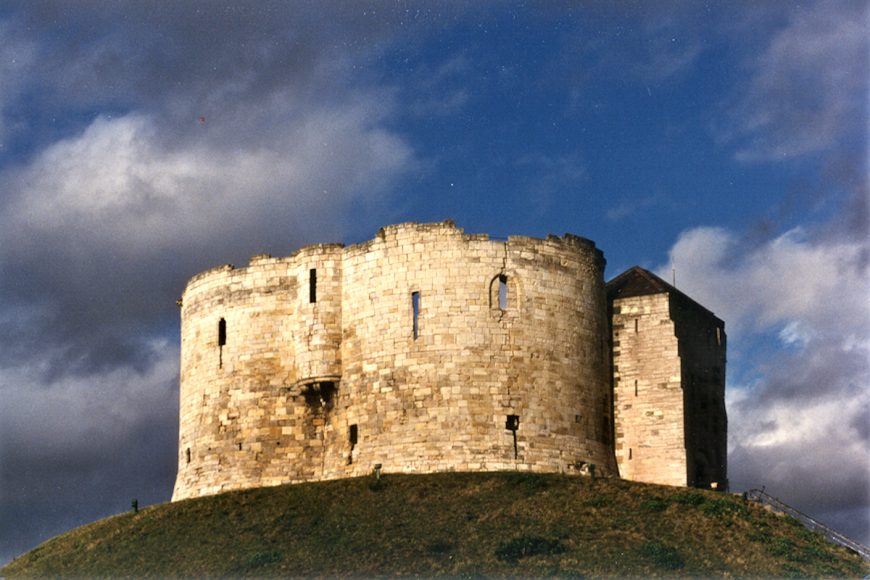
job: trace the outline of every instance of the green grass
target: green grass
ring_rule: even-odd
[[[512,473],[449,473],[413,476],[385,475],[376,487],[371,477],[243,491],[156,506],[108,518],[58,536],[5,566],[0,576],[76,577],[165,576],[184,577],[365,576],[399,575],[404,576],[742,576],[861,577],[869,571],[858,555],[829,544],[812,533],[735,496],[607,479]]]

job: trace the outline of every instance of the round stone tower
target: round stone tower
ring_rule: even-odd
[[[594,463],[603,474],[614,470],[603,255],[592,242],[574,236],[493,240],[484,235],[466,235],[449,222],[434,224],[404,224],[383,228],[373,240],[355,246],[323,245],[305,247],[287,258],[253,257],[248,268],[221,267],[191,278],[182,297],[181,416],[178,478],[173,499],[217,493],[224,490],[367,474],[379,463],[385,472],[426,472],[452,470],[521,470],[569,472]]]

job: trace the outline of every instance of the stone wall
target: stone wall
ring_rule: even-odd
[[[710,487],[714,482],[723,490],[727,485],[726,455],[727,422],[724,397],[725,379],[725,335],[723,322],[683,294],[643,270],[644,275],[655,278],[656,289],[612,298],[613,381],[614,395],[615,451],[620,477],[632,480],[681,486]]]
[[[569,235],[545,240],[521,237],[496,242],[483,235],[467,235],[449,223],[405,224],[383,228],[373,240],[356,246],[324,245],[307,247],[286,258],[254,257],[247,268],[222,267],[205,272],[190,280],[182,298],[181,405],[178,476],[173,500],[239,488],[366,474],[378,463],[387,471],[500,470],[571,471],[591,462],[603,473],[615,473],[611,436],[610,361],[601,252],[590,241]]]
[[[687,469],[687,485],[698,487],[712,487],[727,489],[727,417],[725,403],[725,375],[727,338],[724,329],[724,323],[709,312],[683,295],[671,293],[670,308],[676,329],[680,353],[681,372],[684,389]]]
[[[683,391],[678,343],[673,322],[670,318],[669,299],[666,293],[617,299],[613,302],[612,311],[614,386],[614,412],[616,436],[616,459],[621,477],[632,480],[673,485],[686,485],[686,465]]]

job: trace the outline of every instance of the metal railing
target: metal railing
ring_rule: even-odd
[[[769,494],[763,489],[752,489],[744,493],[746,498],[767,506],[778,512],[784,513],[794,518],[807,528],[820,534],[827,539],[832,542],[845,547],[857,553],[866,560],[870,561],[870,548],[845,536],[798,510]]]

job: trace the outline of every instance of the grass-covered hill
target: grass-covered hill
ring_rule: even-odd
[[[104,519],[54,538],[5,566],[0,575],[8,577],[171,576],[175,577],[440,575],[461,576],[671,576],[864,576],[869,570],[856,554],[830,544],[791,519],[771,513],[735,495],[574,476],[503,473],[450,473],[416,476],[384,475],[380,482],[364,478],[251,490],[157,506]]]

